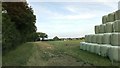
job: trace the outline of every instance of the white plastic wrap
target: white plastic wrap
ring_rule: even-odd
[[[107,19],[109,19],[107,17],[109,16],[105,15],[102,17],[102,22],[103,24],[107,23]]]
[[[92,43],[96,43],[96,34],[95,34],[93,35],[92,36]]]
[[[96,51],[95,53],[99,55],[101,54],[100,51],[100,49],[101,45],[99,43],[96,47],[95,45]]]
[[[106,24],[101,24],[100,27],[100,33],[105,33],[105,28]]]
[[[111,45],[105,44],[106,45],[101,45],[100,50],[101,54],[100,55],[104,57],[107,57],[108,53],[108,49],[109,49]]]
[[[100,25],[96,25],[94,29],[95,30],[95,34],[99,34],[100,32]]]
[[[113,23],[115,22],[108,22],[105,27],[105,32],[108,33],[112,33],[113,31]]]
[[[105,33],[103,36],[103,44],[110,44],[111,42],[110,43],[111,38],[111,34],[113,33]]]
[[[83,50],[83,46],[85,45],[85,42],[80,42],[80,49]]]
[[[120,33],[112,33],[111,38],[111,45],[116,46],[120,46]]]
[[[92,39],[92,35],[88,35],[88,43],[89,43],[93,42],[91,41]]]
[[[120,32],[120,20],[116,20],[113,24],[114,32]]]
[[[88,35],[85,35],[85,42],[88,42]]]
[[[120,47],[118,46],[111,46],[108,51],[108,55],[111,61],[120,61]]]
[[[103,42],[103,34],[98,34],[96,35],[97,41],[95,41],[99,44],[102,44]]]
[[[120,10],[117,10],[115,13],[115,20],[120,20]]]
[[[111,22],[115,21],[115,13],[110,13],[109,15],[108,13],[109,22]]]
[[[87,51],[90,51],[90,44],[92,43],[88,43],[87,46]]]

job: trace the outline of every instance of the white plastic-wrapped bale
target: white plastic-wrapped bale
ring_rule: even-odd
[[[110,46],[110,48],[108,50],[108,55],[111,61],[120,61],[120,54],[119,56],[120,52],[120,46]]]
[[[99,44],[102,44],[103,42],[103,34],[98,34],[96,35],[97,41],[95,41]]]
[[[106,22],[105,31],[107,33],[112,33],[113,31],[113,23],[115,22],[108,22],[107,24]]]
[[[109,21],[107,22],[111,22],[115,21],[115,13],[112,13],[108,14],[108,17]]]
[[[85,42],[88,42],[88,35],[85,35]]]
[[[116,20],[113,24],[114,32],[120,32],[120,20]]]
[[[92,41],[91,39],[92,43],[96,43],[96,34],[92,35]]]
[[[85,42],[80,42],[80,49],[83,50],[83,46],[85,45]]]
[[[120,46],[120,33],[112,33],[111,38],[111,45],[116,46]]]
[[[99,45],[100,44],[96,44],[94,47],[94,53],[98,54],[97,53],[97,48]]]
[[[96,53],[94,51],[95,44],[92,43],[90,48],[90,52],[92,53]]]
[[[97,49],[97,46],[100,44],[93,44],[92,43],[94,50],[91,51],[94,53],[96,53]]]
[[[111,37],[111,33],[104,33],[103,36],[103,44],[110,44],[111,42],[110,41]]]
[[[108,49],[109,49],[111,45],[105,44],[106,45],[102,45],[100,48],[100,52],[101,54],[100,55],[104,57],[107,57],[108,53]]]
[[[95,30],[95,34],[99,34],[100,32],[100,25],[96,25],[94,29]]]
[[[91,43],[93,43],[93,36],[95,35],[91,34]]]
[[[83,46],[83,50],[86,50],[87,45],[86,42]]]
[[[107,19],[109,19],[107,17],[109,16],[105,15],[102,17],[102,22],[103,24],[107,23]]]
[[[96,50],[96,54],[100,55],[101,53],[100,54],[100,49],[101,45],[99,43],[96,47],[95,45]]]
[[[92,35],[88,35],[88,43],[91,43]]]
[[[87,51],[90,51],[90,47],[91,43],[87,43]]]
[[[117,10],[115,13],[115,20],[120,20],[120,10]]]
[[[106,24],[101,24],[100,27],[100,33],[105,33],[105,28]]]

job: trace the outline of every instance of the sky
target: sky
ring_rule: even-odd
[[[106,15],[115,11],[118,10],[118,0],[103,0],[105,1],[99,0],[91,0],[91,2],[84,0],[86,2],[84,2],[81,0],[63,0],[57,0],[57,3],[55,0],[51,0],[37,1],[38,0],[34,1],[33,0],[31,1],[29,0],[28,3],[33,9],[36,16],[36,20],[37,32],[43,32],[47,34],[48,34],[48,38],[52,38],[56,36],[58,36],[60,38],[69,38],[80,37],[84,37],[86,35],[90,34],[94,34],[94,26],[102,24],[102,16],[105,15]]]

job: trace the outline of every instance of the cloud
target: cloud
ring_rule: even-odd
[[[96,17],[95,16],[95,15],[88,13],[86,14],[74,15],[65,15],[61,16],[53,17],[53,19],[62,19],[71,20],[75,20],[80,19],[78,20],[84,19],[88,19]]]
[[[116,10],[115,6],[116,8],[116,3],[112,2],[108,3],[110,2],[102,2],[98,0],[95,0],[96,2],[91,4],[91,2],[87,3],[89,2],[83,4],[79,4],[77,1],[77,5],[75,2],[71,3],[68,3],[64,2],[63,4],[59,3],[53,3],[41,4],[41,2],[39,3],[31,3],[32,6],[34,10],[37,17],[37,21],[36,25],[38,30],[36,31],[44,32],[48,34],[51,38],[57,35],[57,36],[62,37],[74,37],[85,36],[83,35],[94,33],[94,26],[98,24],[102,24],[101,19],[104,14],[107,14],[113,11],[114,7]]]

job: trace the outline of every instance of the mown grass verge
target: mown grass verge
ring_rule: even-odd
[[[17,47],[16,49],[9,52],[3,56],[2,57],[2,66],[21,66],[25,65],[29,58],[32,54],[34,52],[33,49],[33,45],[35,44],[31,43],[26,43],[22,45]]]

